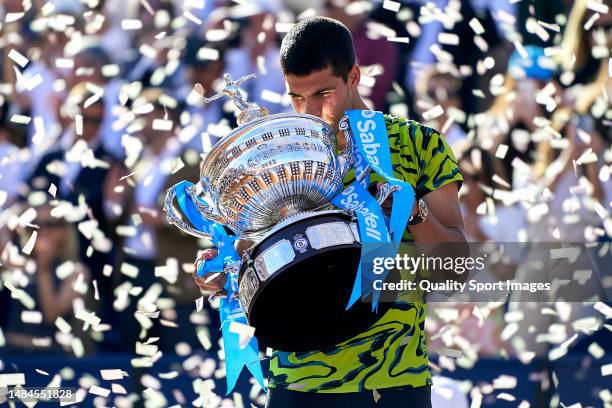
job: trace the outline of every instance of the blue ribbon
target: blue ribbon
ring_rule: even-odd
[[[365,227],[373,225],[371,219],[357,213],[362,246],[367,252],[362,254],[359,268],[347,309],[351,307],[362,295],[362,287],[367,288],[363,296],[367,296],[373,289],[372,282],[375,278],[384,280],[389,271],[385,271],[377,277],[373,276],[373,271],[367,270],[366,276],[367,282],[363,282],[361,265],[371,266],[374,257],[393,257],[398,251],[400,243],[414,204],[414,190],[410,184],[393,177],[393,169],[385,121],[382,113],[368,110],[350,110],[346,112],[353,137],[356,176],[365,170],[366,163],[392,187],[399,186],[399,190],[393,192],[393,201],[389,225],[390,239],[373,240],[371,235],[364,234]],[[355,182],[342,193],[332,202],[343,209],[342,198],[347,190],[357,193],[359,198],[367,203],[368,210],[377,213],[382,213],[378,204],[365,189],[369,183],[369,175],[362,180],[362,184]],[[372,301],[373,310],[377,309],[380,292],[374,291]]]
[[[245,347],[240,347],[240,335],[229,330],[232,322],[248,325],[246,315],[237,297],[238,287],[238,274],[233,272],[226,274],[227,279],[224,287],[228,297],[220,299],[220,307],[221,329],[225,352],[226,370],[227,396],[233,389],[245,365],[265,391],[264,379],[259,359],[257,338],[253,337]],[[175,186],[175,190],[179,207],[195,228],[211,235],[211,240],[213,244],[219,251],[217,256],[200,264],[197,273],[199,277],[211,273],[224,273],[226,265],[242,261],[241,260],[233,245],[238,238],[234,235],[228,235],[222,225],[203,217],[196,207],[186,189],[194,184],[187,181],[183,181]]]

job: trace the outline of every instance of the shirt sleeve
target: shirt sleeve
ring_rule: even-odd
[[[461,173],[456,159],[450,147],[442,134],[434,129],[415,123],[418,127],[415,132],[416,152],[419,164],[419,174],[415,190],[417,198],[420,198],[431,192],[455,181],[459,182],[459,188],[463,181],[463,177]]]

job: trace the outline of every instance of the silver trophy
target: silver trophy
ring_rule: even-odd
[[[357,305],[347,311],[346,306],[360,259],[361,244],[354,214],[333,208],[330,202],[343,188],[343,179],[353,164],[352,139],[347,120],[339,122],[347,142],[340,152],[333,129],[320,118],[305,114],[269,114],[267,110],[245,99],[238,87],[253,74],[234,81],[226,74],[224,89],[204,102],[227,96],[239,108],[238,127],[219,141],[207,155],[201,164],[199,181],[187,189],[186,194],[203,217],[226,226],[240,238],[256,242],[243,256],[242,262],[231,266],[239,271],[239,299],[260,342],[276,349],[297,351],[320,349],[348,338],[371,325],[376,317],[369,304]],[[168,191],[165,202],[167,220],[185,232],[198,237],[210,237],[210,232],[196,229],[176,204],[176,186]],[[381,204],[394,190],[384,185],[378,200]],[[314,304],[311,297],[316,293],[318,299]]]
[[[242,83],[255,75],[249,75],[233,81],[225,74],[225,87],[213,97],[204,99],[206,103],[225,96],[230,98],[241,111],[238,117],[239,126],[216,144],[203,161],[200,168],[200,181],[188,190],[193,202],[203,216],[226,226],[242,239],[258,241],[275,225],[287,218],[304,212],[319,211],[330,207],[329,202],[343,187],[343,179],[352,164],[352,144],[349,138],[342,151],[338,153],[336,138],[331,127],[318,117],[304,114],[281,114],[269,115],[267,110],[245,99],[239,88]],[[209,233],[195,229],[182,215],[174,204],[174,189],[170,189],[166,197],[165,206],[168,221],[187,233],[199,237],[206,237]]]

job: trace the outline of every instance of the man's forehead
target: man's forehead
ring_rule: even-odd
[[[288,92],[293,93],[298,93],[310,91],[316,91],[328,86],[331,87],[337,84],[342,79],[332,74],[331,68],[325,68],[327,69],[316,71],[305,76],[298,76],[289,74],[285,75],[285,79]]]

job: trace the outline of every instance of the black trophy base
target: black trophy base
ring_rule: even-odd
[[[335,245],[324,248],[316,249],[310,245],[300,246],[300,251],[295,251],[295,259],[261,282],[248,308],[249,324],[255,328],[255,334],[262,345],[278,350],[300,352],[326,349],[343,342],[366,330],[381,317],[386,310],[386,305],[381,303],[378,312],[373,312],[371,300],[358,300],[350,309],[346,309],[353,287],[360,259],[361,246],[358,241],[348,244]],[[268,237],[257,246],[251,255],[251,259],[255,259],[275,243],[281,240],[288,240],[295,245],[295,240],[306,237],[306,229],[314,225],[340,221],[350,226],[350,218],[342,213],[315,216],[293,223]]]

